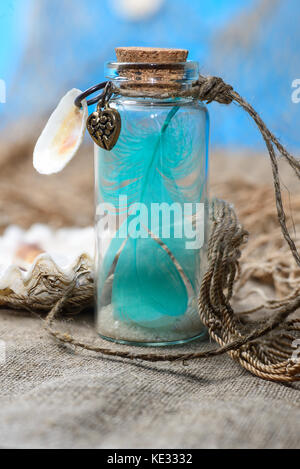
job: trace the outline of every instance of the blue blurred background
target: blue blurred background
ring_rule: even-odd
[[[0,79],[5,80],[7,88],[7,103],[0,105],[0,116],[2,135],[8,135],[7,128],[15,124],[16,118],[33,127],[50,112],[64,93],[72,87],[84,89],[104,79],[104,63],[114,58],[114,47],[132,45],[188,48],[190,52],[189,59],[200,61],[201,73],[220,75],[254,105],[271,128],[290,149],[298,149],[300,145],[299,126],[300,106],[291,102],[292,81],[300,77],[299,51],[300,47],[300,0],[82,0],[0,0]],[[263,144],[255,127],[239,108],[233,105],[229,108],[213,103],[210,107],[212,127],[212,145],[220,147],[243,147],[260,148]]]

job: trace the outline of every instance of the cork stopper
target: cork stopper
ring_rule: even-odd
[[[188,50],[182,49],[154,48],[146,47],[117,47],[116,54],[119,65],[118,70],[119,75],[123,80],[120,86],[123,89],[131,89],[138,90],[142,93],[148,96],[159,91],[164,92],[176,91],[181,88],[180,81],[183,79],[185,71],[185,65],[188,55]]]
[[[180,49],[157,48],[143,47],[119,47],[115,49],[118,62],[137,63],[179,63],[186,62],[188,55],[188,50]]]

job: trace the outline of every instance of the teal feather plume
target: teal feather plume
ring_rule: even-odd
[[[201,169],[201,159],[195,150],[195,144],[192,140],[186,113],[183,117],[178,111],[180,107],[174,106],[162,123],[157,116],[153,119],[138,120],[134,126],[126,118],[126,112],[122,117],[122,130],[118,143],[113,151],[102,153],[98,167],[100,184],[100,200],[113,204],[118,209],[119,196],[126,196],[128,200],[128,207],[122,207],[125,212],[132,203],[143,203],[151,214],[151,204],[164,202],[171,205],[173,203],[200,202],[206,175],[199,177]],[[111,302],[113,304],[115,319],[130,321],[146,327],[166,327],[174,322],[174,318],[184,315],[187,309],[191,290],[195,285],[196,272],[199,264],[199,251],[185,249],[186,238],[161,238],[161,245],[151,236],[136,238],[130,235],[124,243],[124,238],[119,238],[117,232],[104,256],[102,268],[102,280],[100,284],[100,294],[114,265]],[[136,216],[129,213],[124,223],[129,225],[134,222]],[[160,226],[151,226],[151,230],[159,232]],[[139,226],[141,233],[148,228]],[[171,232],[175,229],[171,222]]]

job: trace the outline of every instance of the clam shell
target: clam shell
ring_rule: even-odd
[[[66,312],[76,313],[94,303],[94,271],[93,267],[94,247],[94,231],[92,227],[86,228],[68,228],[55,231],[44,225],[35,225],[27,231],[14,226],[9,227],[0,239],[0,306],[18,309],[29,309],[33,311],[43,311],[48,312],[57,302],[75,281],[75,288],[66,306]],[[31,258],[26,256],[27,252],[36,257],[30,262]]]
[[[62,98],[57,107],[51,116],[36,144],[33,156],[33,164],[36,170],[42,174],[53,174],[61,171],[73,157],[78,150],[83,140],[88,114],[87,101],[83,100],[81,110],[73,104],[77,96],[83,92],[77,89],[72,89]]]

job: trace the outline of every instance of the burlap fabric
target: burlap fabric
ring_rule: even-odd
[[[32,447],[51,448],[226,448],[296,448],[300,446],[300,393],[295,384],[290,387],[261,380],[249,374],[227,356],[199,362],[190,362],[188,367],[178,363],[149,364],[105,358],[82,351],[74,351],[59,346],[41,329],[39,321],[21,313],[1,312],[1,335],[7,343],[7,363],[1,366],[0,417],[0,446],[24,448]],[[90,339],[92,319],[85,315],[78,323],[66,327],[84,339]],[[199,342],[183,348],[184,352],[199,349]]]

